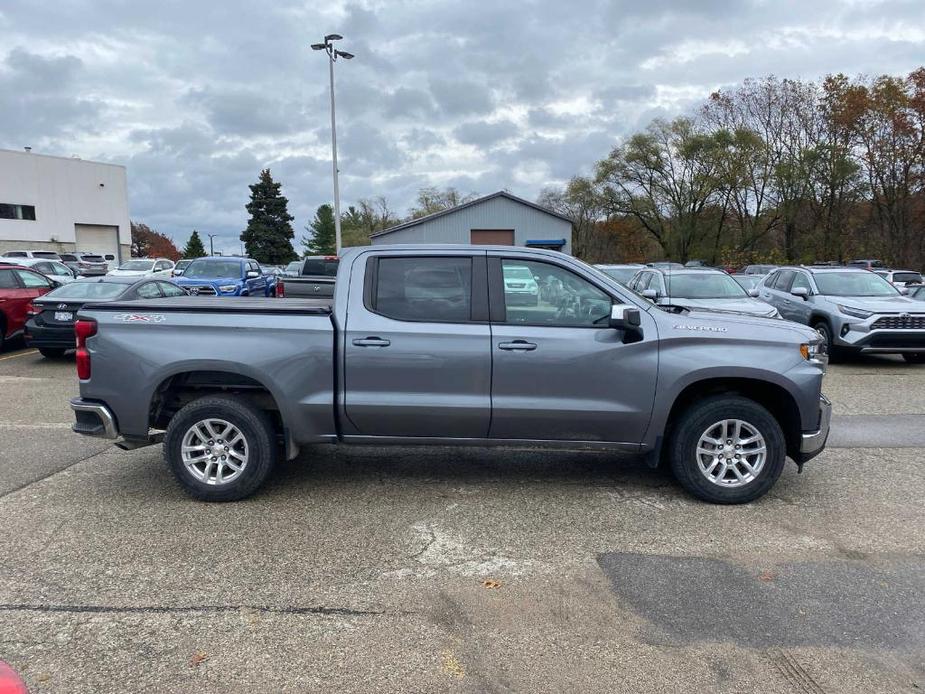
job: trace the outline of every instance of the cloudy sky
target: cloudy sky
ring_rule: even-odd
[[[236,251],[248,189],[262,167],[270,167],[290,201],[298,235],[318,204],[331,200],[330,141],[326,61],[307,46],[331,31],[345,35],[342,47],[358,57],[337,65],[338,125],[342,202],[381,194],[403,215],[421,186],[436,185],[485,194],[504,188],[527,198],[590,167],[622,137],[658,117],[684,112],[715,88],[766,74],[813,79],[829,72],[903,74],[925,62],[925,2],[849,0],[617,0],[594,2],[559,0],[425,0],[357,2],[158,0],[3,0],[0,13],[0,147],[112,161],[128,166],[131,216],[173,236],[181,247],[192,228],[219,234],[218,247]]]

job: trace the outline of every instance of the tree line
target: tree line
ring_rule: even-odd
[[[629,136],[594,166],[594,176],[576,176],[563,187],[544,190],[537,201],[570,217],[574,224],[573,252],[589,261],[630,261],[660,257],[682,261],[698,257],[714,264],[734,265],[754,261],[791,262],[842,261],[856,257],[877,257],[897,266],[922,267],[925,257],[925,67],[904,76],[850,77],[840,74],[828,76],[818,82],[774,78],[752,79],[712,94],[690,114],[670,120],[655,120],[643,131]]]

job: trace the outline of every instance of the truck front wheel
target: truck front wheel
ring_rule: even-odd
[[[262,484],[274,466],[277,454],[273,425],[265,413],[246,400],[224,395],[202,397],[187,404],[171,419],[165,435],[164,448],[165,460],[180,484],[191,496],[204,501],[230,501],[242,499],[254,493]]]
[[[694,402],[680,417],[669,442],[669,452],[672,471],[684,489],[702,500],[720,504],[747,503],[764,495],[778,479],[785,464],[786,450],[783,432],[777,420],[761,405],[747,398],[734,395],[718,395]]]

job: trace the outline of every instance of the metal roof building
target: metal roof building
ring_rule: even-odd
[[[371,244],[437,243],[509,245],[546,248],[571,253],[572,223],[567,217],[502,190],[455,207],[397,225],[372,235]]]

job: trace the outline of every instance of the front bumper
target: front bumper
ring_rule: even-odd
[[[76,420],[72,428],[76,433],[99,438],[114,439],[120,438],[115,418],[109,408],[100,403],[85,400],[81,398],[75,398],[70,401],[70,405],[75,414]]]
[[[820,395],[820,413],[818,429],[812,432],[802,434],[798,462],[803,463],[819,454],[824,448],[830,431],[831,413],[832,410],[831,403],[824,395]]]
[[[898,314],[875,314],[867,319],[854,319],[847,317],[840,317],[840,323],[832,326],[835,332],[834,346],[852,349],[867,353],[908,353],[925,352],[925,329],[920,328],[920,314],[912,314],[909,318],[908,327],[902,327],[904,324]],[[880,327],[876,325],[879,320],[894,321],[893,327]]]

